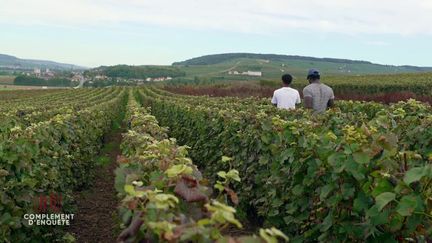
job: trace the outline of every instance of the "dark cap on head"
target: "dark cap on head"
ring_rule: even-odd
[[[320,79],[320,72],[316,69],[309,69],[307,79]]]
[[[315,69],[309,69],[308,73],[308,77],[310,75],[320,75],[319,71]]]

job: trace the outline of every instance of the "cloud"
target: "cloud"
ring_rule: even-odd
[[[44,25],[84,26],[120,27],[125,24],[162,26],[178,28],[205,30],[219,30],[231,32],[252,33],[264,34],[269,33],[282,33],[293,30],[308,31],[314,31],[322,33],[365,34],[389,34],[408,35],[423,34],[432,35],[432,14],[432,3],[428,0],[330,0],[309,0],[305,1],[297,0],[239,0],[235,1],[227,0],[91,0],[40,0],[36,1],[16,0],[0,0],[0,22],[31,25],[43,24]]]

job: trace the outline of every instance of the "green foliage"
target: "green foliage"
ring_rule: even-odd
[[[110,158],[105,156],[101,156],[96,159],[96,164],[99,166],[107,166],[110,162]]]
[[[148,78],[169,77],[180,77],[185,76],[184,72],[175,67],[163,66],[137,66],[119,65],[114,66],[102,67],[95,70],[90,70],[89,73],[95,72],[110,77],[117,77],[133,79],[144,79]]]
[[[14,81],[14,84],[17,85],[28,85],[41,86],[45,86],[46,84],[46,80],[39,78],[35,77],[23,76],[17,76]]]
[[[411,74],[403,73],[401,74],[392,74],[370,75],[342,76],[326,75],[322,77],[322,81],[333,88],[336,94],[351,94],[355,95],[378,94],[410,92],[417,95],[431,96],[432,92],[431,88],[432,80],[432,73],[417,73]],[[308,84],[306,80],[300,78],[293,81],[293,85],[295,88],[302,89]],[[280,87],[280,81],[270,81],[260,81],[260,84],[265,87]]]
[[[170,126],[170,135],[177,138],[179,143],[189,145],[191,158],[205,169],[205,173],[213,182],[219,179],[218,171],[232,169],[237,170],[243,179],[241,184],[235,184],[233,189],[239,193],[240,209],[244,211],[254,211],[265,220],[265,225],[273,225],[281,229],[294,241],[309,241],[362,242],[384,240],[421,241],[432,234],[431,174],[432,134],[432,107],[412,100],[387,106],[374,103],[350,102],[337,102],[335,108],[321,115],[314,115],[309,111],[301,109],[290,111],[277,110],[266,100],[251,98],[246,99],[197,97],[176,95],[156,89],[146,88],[141,91],[143,103],[152,107],[152,112],[164,126]],[[223,154],[233,158],[229,163],[219,161]]]
[[[68,79],[64,78],[55,78],[49,79],[47,80],[35,77],[29,76],[17,76],[14,81],[14,85],[18,85],[39,86],[47,86],[66,87],[70,87],[72,82]]]
[[[236,212],[255,214],[268,228],[260,231],[258,236],[237,237],[237,242],[274,242],[288,239],[300,242],[325,242],[428,241],[432,232],[432,108],[428,105],[411,100],[387,106],[371,102],[338,101],[335,108],[319,116],[303,109],[288,111],[275,109],[266,99],[252,98],[220,98],[181,96],[150,87],[130,92],[126,116],[130,129],[124,136],[115,185],[122,202],[120,210],[124,226],[120,239],[158,241],[205,241],[232,242],[233,238],[223,236],[225,227],[242,225],[235,217]],[[31,199],[40,193],[63,193],[66,212],[71,212],[72,190],[86,185],[90,179],[95,156],[100,151],[103,135],[124,112],[127,88],[96,89],[14,92],[0,95],[0,186],[0,241],[23,242],[59,239],[57,230],[27,227],[22,220],[23,214],[32,212]],[[141,108],[136,100],[142,103],[152,109]],[[68,234],[62,240],[73,240]]]
[[[80,91],[87,96],[78,107],[68,103],[66,92],[60,92],[59,97],[63,97],[61,105],[57,104],[57,108],[45,107],[46,103],[30,102],[34,99],[29,97],[29,103],[24,102],[5,102],[6,108],[10,113],[5,112],[6,117],[0,117],[0,184],[2,188],[0,192],[0,242],[37,242],[52,241],[59,238],[60,228],[40,227],[26,225],[23,216],[28,213],[34,213],[33,201],[38,195],[61,194],[63,199],[63,213],[72,213],[72,191],[87,184],[92,175],[91,170],[94,166],[93,159],[100,150],[102,136],[111,127],[111,123],[122,111],[127,93],[119,88],[113,96],[109,96],[110,100],[105,100],[102,90]],[[41,111],[28,116],[25,115],[33,109],[47,110],[47,114],[42,115]],[[56,96],[49,93],[45,100],[56,102]],[[72,241],[71,235],[65,235],[63,241]],[[72,91],[72,97],[77,93]],[[44,100],[41,96],[37,98]]]
[[[217,184],[224,189],[226,195],[220,194],[216,199],[212,199],[212,190],[205,185],[206,181],[196,167],[188,157],[187,147],[178,146],[175,140],[167,138],[166,129],[159,126],[155,118],[148,114],[148,110],[140,107],[131,93],[126,116],[131,129],[125,134],[122,144],[123,156],[119,158],[120,167],[116,171],[116,187],[122,200],[121,209],[124,229],[117,239],[122,242],[134,242],[143,241],[160,242],[164,241],[175,242],[212,242],[218,240],[230,239],[222,236],[222,230],[230,225],[242,228],[241,224],[235,217],[236,210],[229,205],[228,195],[232,203],[236,204],[236,194],[229,187],[230,181],[241,181],[237,171],[222,172],[218,174],[226,180]],[[266,230],[265,238],[256,238],[256,242],[272,242],[278,237],[287,238],[276,229]],[[237,242],[251,242],[239,238]],[[225,162],[230,160],[224,157]]]

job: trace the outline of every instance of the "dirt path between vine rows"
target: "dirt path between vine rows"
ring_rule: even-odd
[[[116,196],[115,186],[114,188],[115,178],[114,170],[117,168],[116,157],[121,154],[120,147],[122,129],[117,129],[104,137],[105,144],[101,154],[98,159],[102,161],[102,164],[95,168],[95,177],[89,189],[80,192],[76,192],[74,196],[77,204],[78,209],[76,213],[69,232],[73,234],[78,243],[93,243],[102,242],[104,243],[115,242],[118,234],[117,229],[118,229],[117,208],[119,202]]]

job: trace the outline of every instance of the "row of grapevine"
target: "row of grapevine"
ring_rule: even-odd
[[[63,114],[71,111],[72,110],[76,111],[108,101],[116,97],[121,91],[120,89],[107,90],[109,89],[92,92],[83,92],[77,95],[69,94],[59,101],[54,100],[52,101],[48,100],[44,103],[38,104],[33,103],[31,104],[21,104],[18,106],[14,104],[11,104],[3,106],[8,110],[3,112],[0,121],[1,126],[0,130],[3,134],[7,134],[8,131],[13,128],[24,128],[34,123],[45,121],[59,114]]]
[[[40,96],[52,95],[60,92],[58,91],[60,90],[50,89],[48,90],[27,90],[24,92],[21,90],[4,90],[0,91],[0,100],[1,102],[13,100],[20,100],[24,99],[33,98],[33,99]],[[62,91],[67,91],[65,90],[64,90]]]
[[[208,96],[190,96],[175,94],[159,89],[151,87],[147,89],[152,93],[158,95],[171,97],[173,99],[178,99],[184,101],[192,105],[209,105],[215,107],[239,111],[247,111],[247,112],[259,110],[268,114],[281,116],[283,119],[287,114],[291,119],[292,113],[288,113],[284,110],[276,109],[270,102],[269,98],[247,97],[249,98],[225,97],[222,99],[208,99]],[[374,102],[352,101],[337,101],[337,108],[343,113],[353,113],[357,114],[362,113],[370,119],[379,111],[387,107],[382,104]],[[304,104],[300,104],[300,109]]]
[[[104,93],[107,94],[113,91],[108,89],[106,90],[100,89],[98,90],[96,89],[94,90],[72,91],[66,93],[62,92],[55,93],[48,96],[41,96],[27,99],[8,101],[2,102],[2,106],[0,109],[2,112],[6,112],[10,113],[20,111],[26,112],[30,112],[34,109],[42,107],[46,107],[48,109],[56,108],[65,104],[74,103],[82,101],[87,99],[87,97],[96,97]]]
[[[329,76],[325,75],[321,77],[323,82],[331,86],[334,90],[336,94],[368,94],[387,93],[410,92],[422,96],[432,96],[432,91],[431,87],[432,81],[432,73],[407,73],[405,74],[391,74],[369,75],[363,75],[359,76],[355,75],[347,75]],[[280,80],[263,80],[259,82],[261,87],[262,88],[270,87],[275,88],[280,86]],[[294,88],[302,89],[308,84],[308,80],[301,78],[296,78],[293,82]]]
[[[349,100],[376,101],[386,103],[394,103],[412,98],[425,102],[432,103],[432,73],[422,73],[418,74],[373,75],[353,76],[324,76],[322,80],[326,84],[333,88],[337,100]],[[189,95],[208,95],[218,97],[234,96],[237,97],[248,97],[252,96],[265,97],[271,97],[275,89],[281,87],[281,79],[277,80],[265,80],[245,82],[234,82],[227,80],[209,82],[206,84],[197,85],[189,82],[189,84],[175,81],[163,84],[164,89],[171,92]],[[305,79],[300,78],[295,78],[291,86],[300,91],[310,83]]]
[[[0,124],[0,217],[0,242],[48,242],[59,238],[60,227],[37,227],[29,225],[23,217],[26,214],[36,213],[34,207],[34,199],[41,195],[62,194],[63,213],[72,213],[72,191],[88,183],[94,166],[93,159],[100,149],[103,135],[110,129],[113,121],[118,119],[125,107],[127,93],[125,89],[118,88],[114,90],[99,90],[83,91],[79,101],[74,100],[74,95],[81,94],[76,91],[60,92],[64,99],[50,92],[57,107],[53,106],[48,112],[47,116],[36,116],[35,112],[43,114],[44,104],[35,102],[31,109],[31,113],[23,115],[28,118],[25,124],[18,120],[12,128],[4,128],[5,124]],[[47,95],[43,100],[49,105],[51,100]],[[8,107],[13,110],[16,106],[9,102]],[[20,109],[27,108],[19,104]],[[7,118],[12,120],[12,115]]]
[[[60,90],[55,90],[50,92],[45,93],[45,92],[37,95],[31,96],[26,97],[22,90],[21,92],[16,94],[22,94],[22,99],[18,95],[16,99],[8,99],[2,100],[2,111],[6,111],[6,109],[9,105],[13,105],[19,107],[27,108],[27,106],[36,106],[44,104],[44,105],[48,105],[52,102],[56,102],[60,101],[65,98],[71,98],[77,95],[78,96],[96,92],[101,92],[96,90],[66,90],[68,91]]]
[[[408,91],[419,95],[428,96],[432,96],[432,89],[430,88],[432,83],[432,73],[419,73],[417,74],[405,74],[383,75],[373,75],[351,76],[342,76],[324,77],[325,82],[333,87],[337,93],[345,94],[360,94],[391,93],[395,92]]]
[[[240,172],[244,182],[233,187],[239,194],[241,208],[246,212],[254,211],[265,223],[280,228],[294,241],[377,241],[381,240],[398,241],[426,241],[432,234],[432,135],[432,114],[430,106],[412,100],[388,106],[372,103],[338,102],[337,107],[317,117],[302,109],[291,111],[280,111],[257,100],[243,100],[235,98],[217,98],[181,96],[146,87],[141,93],[143,103],[151,106],[153,115],[164,125],[171,128],[170,136],[178,138],[180,144],[191,146],[191,157],[214,182],[218,171],[233,168]],[[230,156],[234,159],[229,164],[219,162],[222,155]]]
[[[139,106],[132,94],[130,94],[126,118],[131,129],[124,135],[122,144],[123,156],[119,158],[119,167],[116,171],[116,188],[122,199],[122,205],[120,210],[124,229],[118,238],[118,242],[159,242],[163,241],[176,242],[235,242],[275,242],[279,240],[287,240],[286,236],[275,228],[260,230],[260,237],[254,236],[241,237],[236,239],[229,237],[223,237],[224,229],[230,226],[242,227],[241,223],[234,216],[236,210],[227,203],[238,204],[237,194],[230,188],[232,184],[238,183],[240,179],[236,170],[218,171],[218,180],[213,191],[192,161],[187,155],[187,147],[177,145],[175,139],[168,138],[166,128],[160,127],[154,116],[149,115],[147,109]],[[223,158],[221,162],[227,162],[229,158]]]

